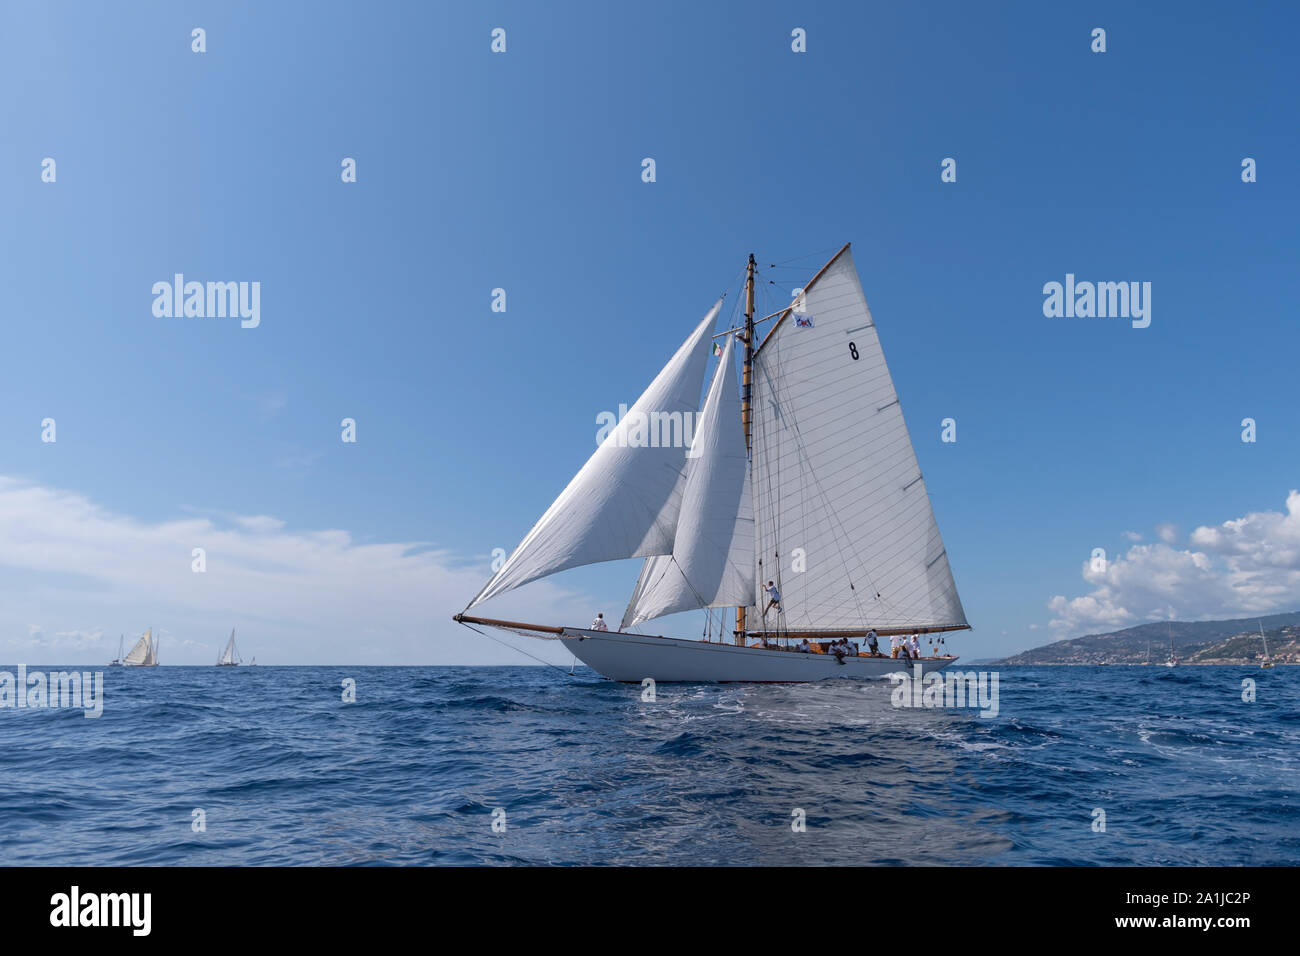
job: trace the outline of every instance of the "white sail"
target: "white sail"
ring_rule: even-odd
[[[893,384],[851,255],[846,248],[801,295],[798,313],[784,315],[763,342],[754,360],[753,428],[751,434],[758,587],[753,599],[765,606],[762,584],[775,579],[781,594],[781,611],[769,614],[765,626],[799,630],[966,625],[966,620]]]
[[[689,422],[697,410],[709,351],[710,334],[722,301],[718,302],[623,418],[469,606],[473,606],[529,582],[566,569],[611,560],[666,554],[672,550],[681,498]]]
[[[700,415],[687,464],[687,472],[672,554],[647,558],[621,626],[625,629],[658,616],[699,608],[744,605],[754,592],[753,514],[748,479],[748,461],[740,415],[740,402],[732,363],[733,345],[729,336]]]
[[[144,663],[148,666],[156,666],[158,662],[158,652],[159,640],[151,637],[149,645],[148,655]]]
[[[131,664],[146,665],[150,663],[151,641],[151,627],[141,637],[123,659],[124,663]]]
[[[230,665],[234,663],[235,653],[235,630],[232,628],[232,632],[224,650],[219,658],[218,665]]]

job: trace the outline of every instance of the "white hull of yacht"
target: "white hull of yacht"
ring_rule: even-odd
[[[920,665],[925,673],[936,672],[956,662],[957,657],[923,658],[917,661],[884,657],[845,657],[842,664],[831,654],[811,654],[740,646],[732,644],[570,628],[564,628],[560,639],[581,662],[616,682],[639,683],[648,677],[658,682],[753,682],[794,683],[836,679],[880,679],[894,673],[909,673],[912,664]]]

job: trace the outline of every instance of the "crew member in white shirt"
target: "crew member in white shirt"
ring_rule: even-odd
[[[763,611],[763,615],[764,619],[769,610],[775,606],[778,610],[778,615],[780,612],[779,604],[780,600],[780,594],[773,581],[768,581],[765,589],[769,596],[769,600]]]
[[[608,628],[603,618],[603,613],[598,613],[595,619],[590,626],[590,630],[599,631],[608,631]]]

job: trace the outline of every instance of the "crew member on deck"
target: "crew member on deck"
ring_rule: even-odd
[[[603,617],[603,613],[598,612],[595,619],[590,626],[590,630],[599,631],[607,631],[608,629]]]
[[[910,640],[911,656],[914,658],[920,658],[919,637],[918,633],[914,633]]]
[[[868,633],[866,637],[866,641],[869,653],[873,656],[880,656],[877,635],[873,628]]]

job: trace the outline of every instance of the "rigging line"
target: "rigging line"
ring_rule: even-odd
[[[756,269],[756,278],[760,277],[767,280],[765,284],[759,285],[756,281],[756,288],[764,298],[766,302],[770,304],[774,299],[772,291],[768,286],[772,286],[783,290],[783,297],[785,297],[783,286],[778,286],[775,281],[767,277],[766,273]]]
[[[737,318],[741,312],[744,295],[738,295],[732,303],[731,316],[729,324],[734,327],[737,323]]]
[[[567,672],[561,667],[537,657],[517,647],[471,625],[463,621],[458,622],[473,631],[538,662],[557,670],[561,673],[572,677],[576,680],[580,680],[570,671]]]
[[[769,530],[774,555],[780,546],[780,519],[781,509],[778,495],[781,457],[779,445],[772,437],[772,433],[780,434],[776,422],[780,412],[770,417],[764,416],[761,432],[765,447],[772,445],[777,446],[771,457],[772,464],[765,470],[768,511],[767,531]],[[769,371],[768,364],[763,364],[763,378],[768,384],[769,390],[775,394],[779,391],[773,372]],[[762,554],[766,554],[768,549],[764,547]],[[763,411],[769,411],[765,405]],[[761,579],[758,583],[762,585]]]
[[[773,388],[774,392],[783,397],[788,397],[789,393],[784,372],[779,362]],[[780,529],[783,523],[783,510],[780,505],[783,499],[777,498],[778,505],[776,517],[778,541],[780,534]],[[777,478],[777,484],[778,492],[781,487],[781,475],[778,471]],[[777,553],[777,570],[779,574],[781,568],[780,555]],[[786,421],[785,409],[787,405],[783,403],[782,421]],[[778,623],[782,622],[781,615],[785,614],[782,606],[778,619]],[[808,587],[804,586],[805,605],[807,599]],[[778,468],[782,459],[778,457]]]
[[[836,510],[830,507],[830,502],[818,477],[811,467],[799,423],[791,416],[787,416],[789,430],[792,434],[800,468],[800,474],[810,475],[817,496],[833,520],[832,534],[835,545],[842,560],[845,553],[840,537],[848,537]],[[852,585],[852,575],[846,573],[858,612],[866,622],[866,614],[856,590]],[[878,592],[860,555],[853,549],[853,556],[858,562],[867,578],[867,584],[872,587],[873,594]],[[786,388],[783,373],[780,380],[781,389]],[[806,495],[801,495],[801,500],[807,503]]]
[[[785,612],[785,598],[782,571],[783,565],[782,561],[779,519],[780,513],[780,503],[773,493],[774,532],[773,530],[774,546],[773,553],[776,566],[773,579],[778,592],[782,594],[782,599],[777,605],[776,631],[778,640],[784,638],[788,632],[788,619]],[[777,461],[779,466],[780,458],[778,454]],[[777,483],[779,489],[779,479]]]
[[[672,567],[676,568],[687,588],[698,602],[700,607],[707,609],[707,603],[701,594],[694,586],[676,559],[675,555],[669,554],[670,563]],[[655,580],[654,583],[641,592],[642,595],[649,593],[653,587],[657,587],[669,571],[666,567]]]
[[[767,489],[773,555],[776,559],[778,574],[780,569],[780,519],[781,509],[778,494],[780,483],[779,471],[781,460],[779,446],[773,458],[775,467],[766,469]],[[779,432],[776,422],[781,413],[777,412],[772,418],[764,417],[760,433],[764,438],[765,447],[769,442],[771,430]],[[782,617],[785,609],[778,605],[777,634],[779,640],[784,636]],[[760,605],[764,604],[767,596],[762,579],[766,575],[760,575],[760,579],[757,583],[760,589]],[[764,362],[763,373],[765,378],[771,380],[773,376]],[[778,385],[773,380],[769,388],[774,394],[778,392]],[[761,618],[765,637],[767,633],[766,616]],[[768,552],[764,548],[763,555]]]
[[[721,297],[724,300],[730,293],[731,288],[736,285],[737,280],[747,270],[747,263],[739,268],[731,280],[725,284]]]
[[[829,253],[834,253],[839,247],[831,247],[825,250],[813,252],[775,263],[769,264],[769,267],[774,267],[781,266],[787,263],[795,262],[804,259],[811,258],[815,256],[822,257]]]
[[[798,422],[790,417],[788,426],[793,435],[801,467],[800,472],[810,474],[816,492],[827,512],[832,518],[832,528],[833,540],[842,561],[846,554],[840,537],[850,541],[850,549],[869,585],[878,597],[891,611],[898,613],[892,602],[881,596],[864,561],[852,544],[836,510],[831,508],[829,499],[817,475],[812,471]],[[855,605],[864,622],[867,623],[867,616],[857,589],[853,587],[852,575],[848,571],[848,564],[845,560],[846,576],[850,584],[850,593],[853,597]],[[780,373],[780,386],[784,388],[784,374]]]
[[[675,555],[670,555],[671,564],[676,567],[688,589],[701,607],[708,605],[703,596],[695,587],[677,561]]]

